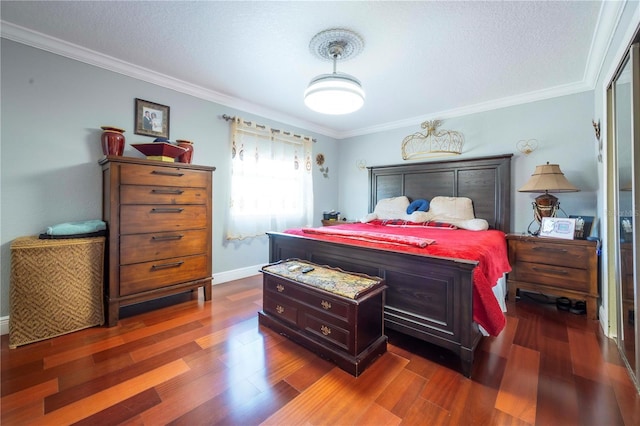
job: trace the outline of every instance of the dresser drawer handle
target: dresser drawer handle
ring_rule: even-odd
[[[152,236],[152,240],[158,241],[175,240],[183,239],[184,235],[172,235],[170,236]]]
[[[177,262],[174,262],[165,264],[157,265],[153,265],[151,269],[153,270],[157,270],[171,268],[180,267],[184,262],[185,261],[181,261]]]
[[[153,189],[152,188],[151,193],[156,194],[173,194],[180,195],[184,193],[184,190],[176,189]]]
[[[322,308],[326,310],[332,309],[331,308],[332,306],[330,302],[323,300],[322,299],[321,304]]]
[[[180,213],[185,209],[181,208],[153,208],[151,211],[151,213]]]
[[[564,270],[560,270],[544,268],[534,267],[532,269],[537,272],[544,272],[559,275],[568,275],[568,272]]]
[[[276,287],[277,291],[281,293],[285,290],[285,287],[283,285],[279,284]]]
[[[558,248],[538,247],[533,247],[533,250],[539,251],[543,251],[546,253],[567,253],[567,250],[565,249]]]
[[[331,334],[331,329],[325,325],[322,325],[320,328],[322,334],[326,336],[329,336],[327,335]]]
[[[168,176],[180,177],[184,176],[184,173],[176,172],[164,171],[158,170],[154,170],[150,173],[154,174]]]
[[[285,308],[280,305],[276,305],[276,310],[278,314],[283,314],[285,310]]]

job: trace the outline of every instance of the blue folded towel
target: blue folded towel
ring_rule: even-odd
[[[54,225],[47,228],[46,234],[51,235],[76,235],[93,233],[106,230],[106,222],[99,220],[89,220],[85,221],[81,221],[64,223]]]

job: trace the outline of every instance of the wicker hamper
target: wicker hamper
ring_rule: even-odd
[[[104,323],[103,298],[103,272],[105,237],[43,240],[36,237],[21,237],[14,240],[11,245],[11,272],[10,295],[9,346],[11,348],[57,336]]]

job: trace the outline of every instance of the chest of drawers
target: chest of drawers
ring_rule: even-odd
[[[114,326],[118,320],[120,307],[172,294],[203,287],[205,300],[211,299],[212,260],[211,240],[212,232],[212,175],[215,168],[178,163],[169,163],[126,157],[108,156],[100,162],[103,172],[103,219],[108,225],[108,241],[105,294],[105,308],[108,326]]]
[[[357,274],[347,273],[337,269],[315,265],[311,263],[292,259],[263,267],[263,309],[259,314],[259,322],[335,363],[341,368],[356,377],[379,356],[386,351],[387,338],[383,334],[384,281],[380,278]],[[298,266],[302,267],[311,265],[315,270],[305,274],[294,268]]]
[[[509,258],[512,269],[508,277],[508,285],[510,290],[514,292],[521,289],[573,299],[586,301],[587,307],[587,315],[592,319],[597,319],[598,312],[597,301],[599,296],[598,285],[598,270],[597,242],[584,240],[569,240],[526,236],[514,234],[507,235]]]

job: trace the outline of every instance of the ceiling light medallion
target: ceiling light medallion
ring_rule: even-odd
[[[363,39],[357,34],[347,29],[329,29],[316,34],[312,39],[309,46],[311,52],[319,58],[333,61],[333,73],[319,75],[312,79],[304,93],[305,104],[312,110],[324,114],[340,115],[355,112],[364,105],[365,93],[359,80],[349,74],[336,72],[336,65],[338,60],[346,60],[356,56],[363,50],[364,44]]]

